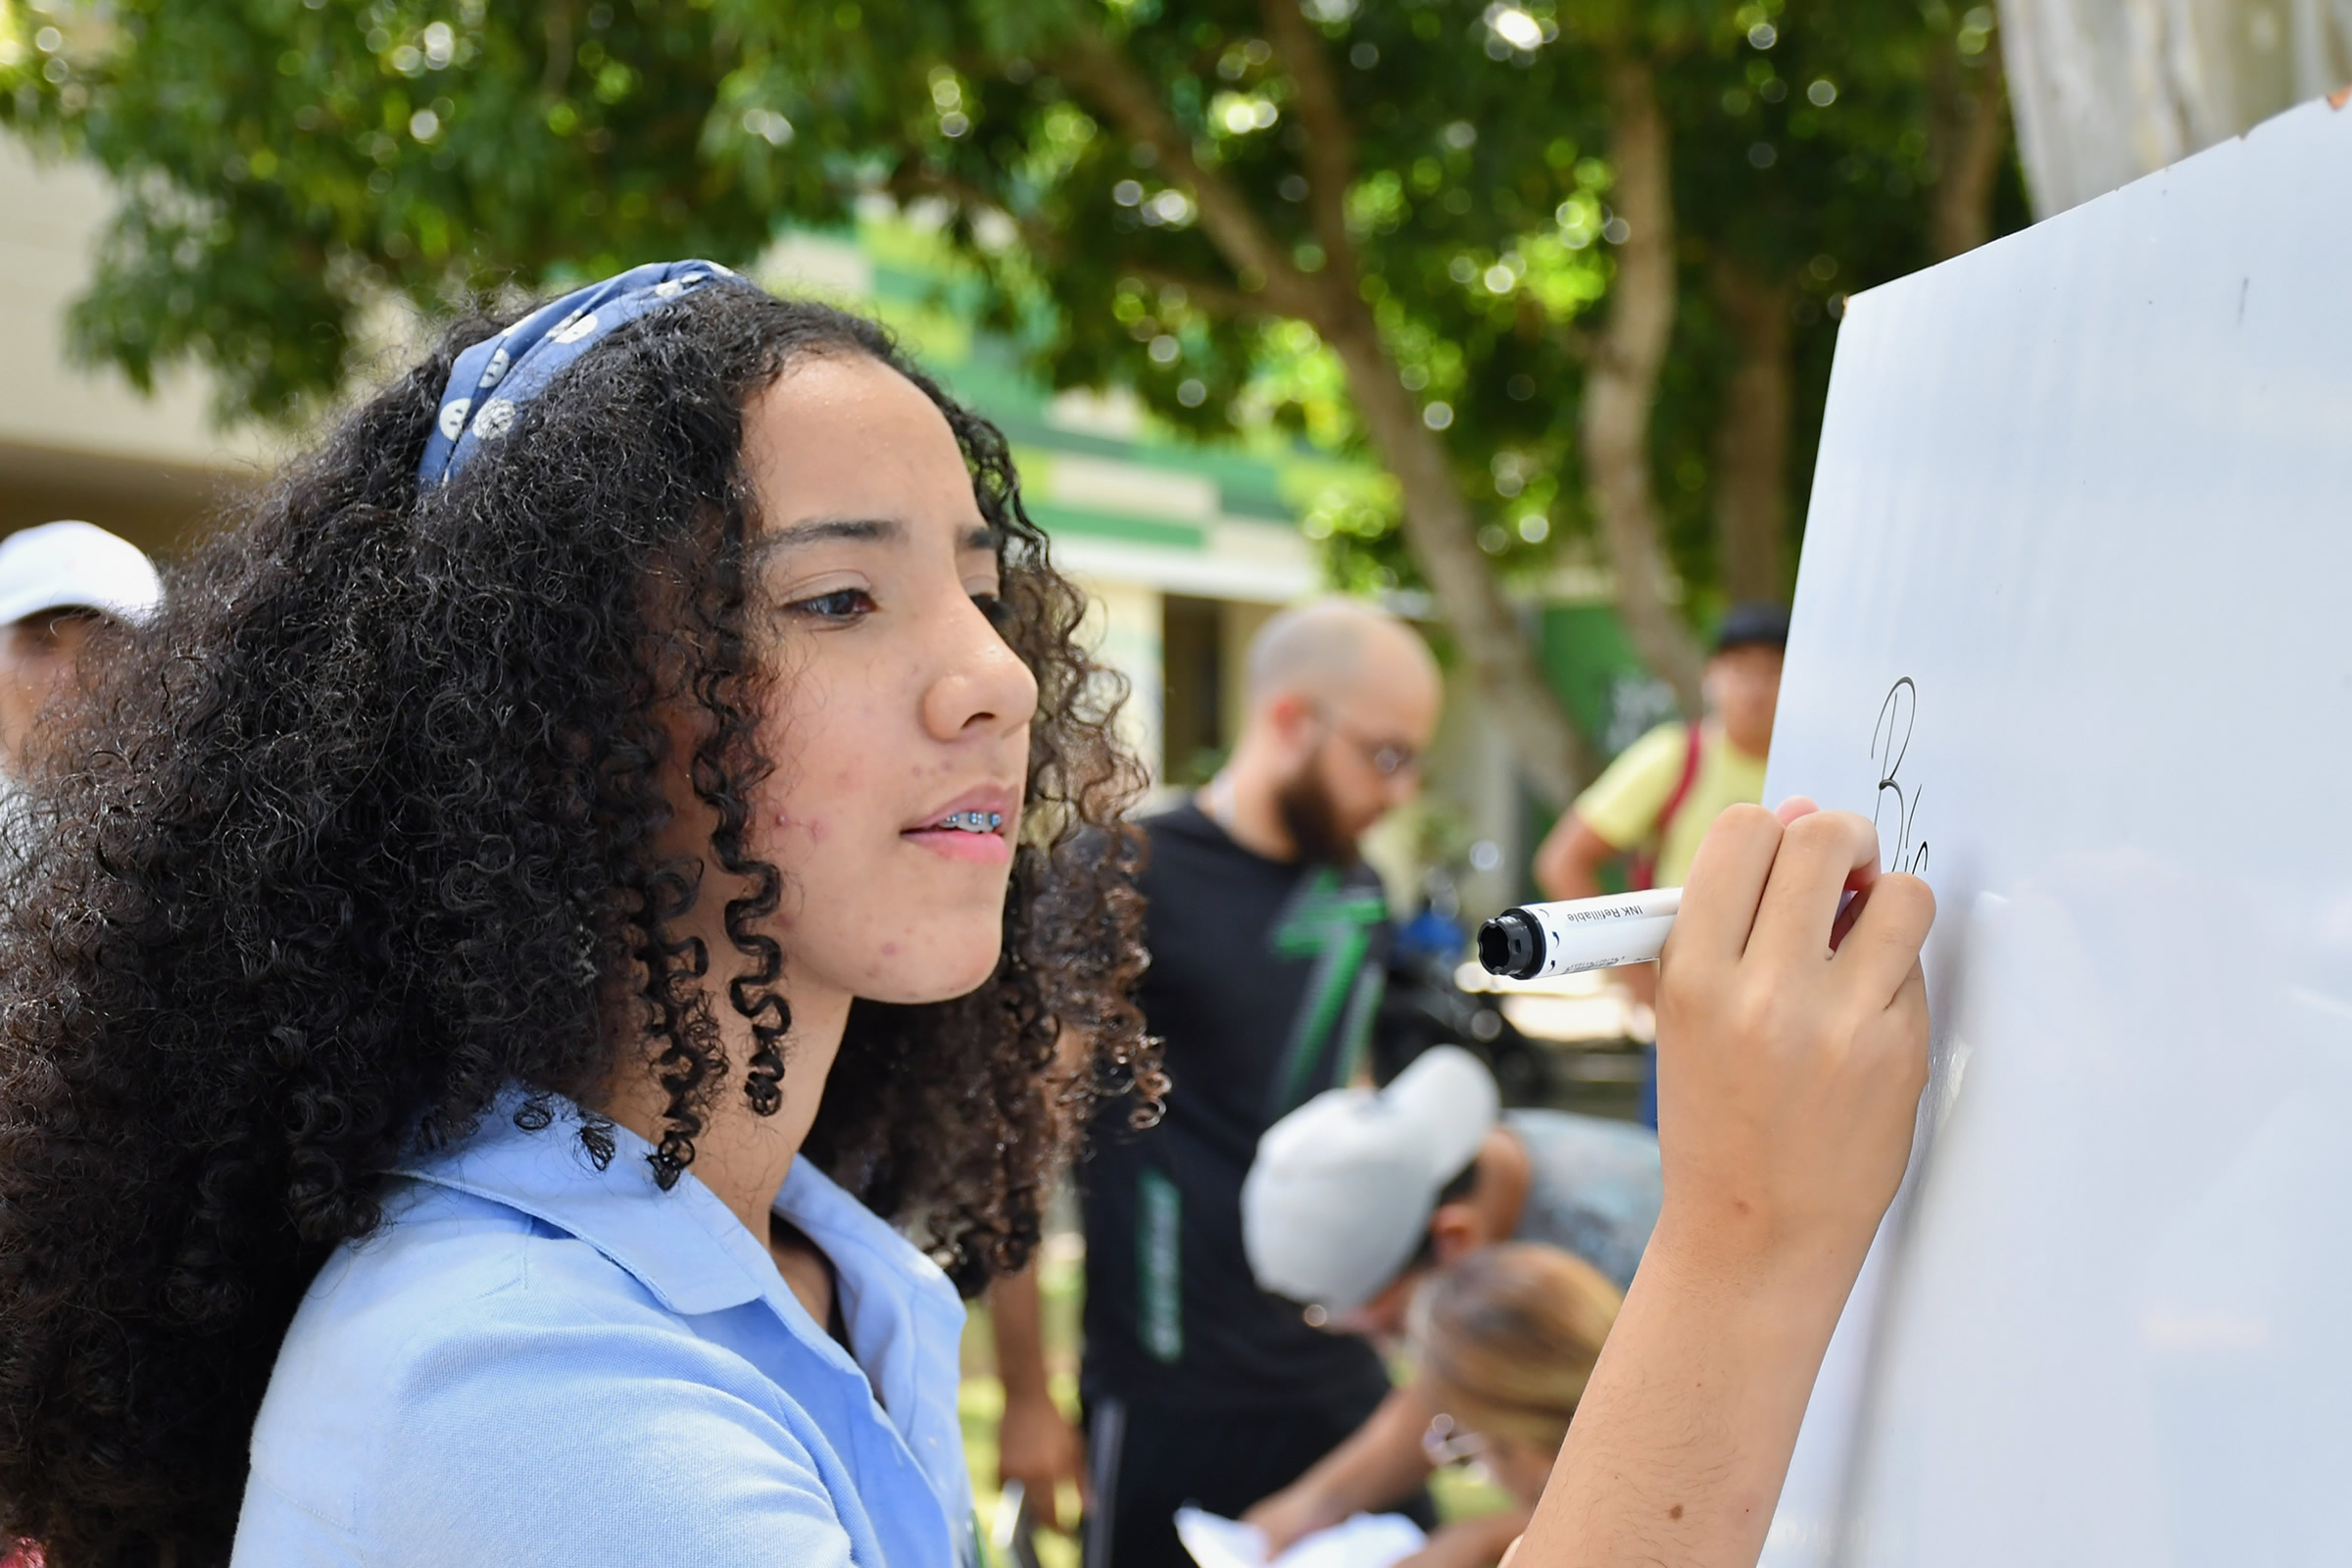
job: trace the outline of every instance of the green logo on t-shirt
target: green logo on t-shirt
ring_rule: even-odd
[[[1182,1291],[1180,1245],[1182,1194],[1175,1184],[1162,1173],[1146,1167],[1138,1178],[1138,1336],[1147,1351],[1157,1360],[1173,1364],[1183,1354]]]
[[[1314,964],[1286,1045],[1269,1120],[1278,1118],[1306,1100],[1332,1041],[1338,1040],[1340,1055],[1331,1083],[1347,1083],[1358,1066],[1386,980],[1379,967],[1364,962],[1374,928],[1387,916],[1385,901],[1375,888],[1342,886],[1336,871],[1324,866],[1308,876],[1270,931],[1274,954],[1289,959],[1312,957]]]

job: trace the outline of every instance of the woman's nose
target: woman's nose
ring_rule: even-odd
[[[928,732],[941,741],[956,740],[977,728],[1001,733],[1026,725],[1035,714],[1038,699],[1037,679],[977,604],[959,596],[959,607],[942,617],[939,634],[943,641],[936,675],[923,695],[923,721]]]

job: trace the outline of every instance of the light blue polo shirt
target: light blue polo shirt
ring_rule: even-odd
[[[691,1173],[665,1194],[654,1185],[641,1140],[615,1127],[616,1154],[602,1172],[585,1156],[569,1107],[540,1133],[514,1127],[510,1098],[463,1145],[406,1168],[387,1194],[385,1225],[331,1256],[293,1318],[257,1421],[233,1566],[329,1565],[511,1568],[673,1563],[702,1568],[955,1568],[977,1555],[956,1410],[961,1302],[941,1269],[806,1160],[797,1160],[774,1206],[831,1259],[854,1360],[790,1294],[765,1247]]]

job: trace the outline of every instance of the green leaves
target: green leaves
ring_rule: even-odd
[[[21,61],[0,109],[14,128],[77,149],[109,168],[129,197],[73,330],[83,353],[119,362],[141,380],[169,360],[194,358],[217,374],[226,412],[290,417],[348,377],[355,320],[388,290],[442,308],[471,291],[514,280],[527,286],[682,251],[745,256],[767,238],[774,213],[741,200],[742,167],[703,157],[704,127],[720,81],[716,29],[699,7],[564,3],[539,10],[340,0],[125,0],[51,57],[66,68],[28,81]]]
[[[1589,532],[1574,433],[1591,318],[1606,309],[1619,239],[1598,71],[1613,50],[1650,59],[1669,114],[1685,301],[1652,437],[1677,567],[1696,586],[1712,577],[1711,442],[1734,351],[1706,279],[1727,257],[1792,301],[1800,455],[1817,413],[1838,296],[1925,263],[1937,93],[1985,74],[1991,12],[1864,0],[1307,0],[1308,58],[1283,52],[1269,0],[555,0],[531,8],[466,0],[113,0],[108,8],[0,0],[0,122],[98,159],[127,196],[73,330],[78,347],[146,380],[179,359],[213,369],[227,412],[295,418],[351,375],[360,320],[391,294],[436,310],[511,285],[535,290],[664,255],[750,262],[783,226],[838,224],[873,194],[932,214],[979,285],[977,307],[1057,384],[1129,385],[1165,420],[1209,435],[1245,430],[1362,460],[1362,436],[1317,325],[1282,315],[1284,280],[1360,302],[1480,516],[1481,542],[1503,570],[1541,570]],[[1342,577],[1411,582],[1392,491],[1300,497]],[[1265,262],[1235,265],[1199,181],[1211,181],[1265,248]],[[1173,140],[1139,130],[1138,101]]]

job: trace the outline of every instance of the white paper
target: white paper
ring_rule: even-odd
[[[1771,1568],[2318,1568],[2352,1554],[2352,839],[2340,827],[2352,740],[2352,111],[2315,103],[2139,183],[1850,302],[1837,351],[1767,788],[1878,816],[1888,857],[1924,870],[1939,902],[1927,960],[1935,1033],[1913,1166],[1817,1383],[1764,1560]]]
[[[1427,1542],[1424,1533],[1413,1521],[1399,1514],[1356,1514],[1341,1524],[1303,1537],[1269,1563],[1264,1535],[1255,1527],[1187,1506],[1176,1511],[1175,1524],[1179,1539],[1200,1568],[1388,1568],[1416,1551]]]

